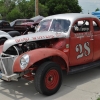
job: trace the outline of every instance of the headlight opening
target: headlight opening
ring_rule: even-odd
[[[25,54],[25,56],[24,54],[20,60],[20,66],[23,71],[27,66],[29,62],[29,55]]]

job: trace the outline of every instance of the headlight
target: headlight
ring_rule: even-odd
[[[24,54],[20,60],[20,66],[23,71],[27,66],[29,62],[29,55],[25,54],[25,56]]]

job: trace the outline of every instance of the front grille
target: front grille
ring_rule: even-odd
[[[16,56],[10,56],[8,57],[1,57],[1,61],[0,65],[1,71],[3,74],[9,75],[13,74],[13,64],[15,60]]]

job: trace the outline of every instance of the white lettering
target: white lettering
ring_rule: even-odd
[[[90,54],[89,42],[86,42],[84,45],[85,50],[84,55],[87,56]]]
[[[84,43],[84,49],[86,50],[83,50],[83,48],[81,44],[76,45],[76,49],[75,47],[77,53],[78,52],[80,53],[77,55],[77,59],[82,58],[84,56],[89,56],[90,54],[90,50],[91,52],[89,45],[90,47],[89,42],[85,42],[87,43]]]
[[[79,52],[79,56],[78,54],[77,59],[81,58],[82,57],[83,57],[82,49],[82,45],[80,44],[79,43],[76,47],[76,52]]]

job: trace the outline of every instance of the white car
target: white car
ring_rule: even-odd
[[[12,38],[8,33],[0,30],[0,45],[1,45],[7,40]]]
[[[13,31],[5,32],[0,30],[0,45],[3,45],[5,41],[12,38],[12,37],[19,36],[21,34],[17,31]]]

